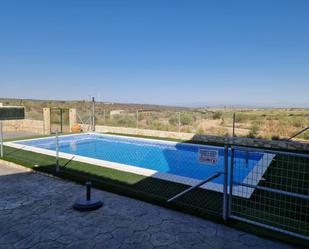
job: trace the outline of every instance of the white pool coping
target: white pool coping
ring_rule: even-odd
[[[93,135],[107,137],[115,137],[125,139],[129,139],[141,141],[145,141],[154,142],[157,144],[165,144],[174,145],[181,144],[185,146],[188,146],[211,148],[223,149],[223,147],[211,145],[188,143],[173,141],[163,140],[148,138],[132,137],[134,136],[118,135],[101,133],[93,132],[85,132],[83,133],[71,134],[63,135],[59,135],[59,138],[62,137],[78,136],[89,135]],[[18,139],[10,142],[11,143],[27,141],[51,139],[51,138],[55,138],[55,136],[46,136],[48,137],[34,138],[22,139],[20,140]],[[6,142],[6,143],[10,143],[8,142]]]
[[[59,152],[59,158],[82,162],[85,163],[126,172],[173,182],[193,186],[198,184],[202,181],[200,180],[168,173],[164,173],[154,170],[109,161],[67,153]],[[275,155],[267,153],[261,158],[244,180],[243,183],[253,184],[257,185],[261,179]],[[18,140],[4,143],[4,145],[18,149],[42,154],[52,156],[56,156],[56,151],[20,144],[16,143],[18,142],[50,139],[54,137],[48,136],[50,137],[28,139]],[[135,140],[156,142],[158,144],[166,144],[175,145],[182,142],[165,141],[147,138],[140,138],[125,136],[88,132],[86,133],[64,135],[58,136],[60,137],[77,136],[90,134],[102,136],[123,138]],[[234,185],[233,188],[233,195],[248,198],[252,195],[254,189],[249,187]],[[209,182],[199,187],[201,188],[223,193],[223,184]],[[183,143],[183,145],[202,147],[222,149],[222,147],[217,146],[193,144],[187,144]],[[255,175],[254,181],[252,183],[252,176]],[[262,166],[262,171],[258,169]],[[264,164],[266,160],[266,165]]]

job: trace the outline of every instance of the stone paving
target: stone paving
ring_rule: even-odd
[[[82,212],[74,211],[71,207],[76,198],[84,193],[84,187],[73,183],[33,173],[20,169],[0,165],[0,249],[23,248],[38,248],[95,249],[132,249],[161,249],[165,248],[176,249],[204,249],[252,248],[256,249],[261,248],[277,249],[293,248],[292,246],[275,241],[269,240],[202,219],[132,199],[99,190],[93,190],[94,194],[105,202],[101,209],[91,212]]]

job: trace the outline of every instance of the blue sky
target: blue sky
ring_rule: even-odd
[[[186,105],[213,104],[227,104],[285,106],[309,106],[309,1],[293,0],[220,0],[216,1],[196,0],[144,0],[138,1],[100,0],[94,1],[30,0],[24,1],[0,0],[0,97],[51,99],[85,99],[93,95],[105,101]]]

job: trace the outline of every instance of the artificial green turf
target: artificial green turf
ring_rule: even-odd
[[[60,159],[61,171],[57,176],[75,181],[83,184],[87,180],[91,180],[94,186],[106,190],[125,195],[189,213],[222,222],[222,194],[217,192],[197,189],[179,199],[176,202],[170,203],[165,202],[171,197],[187,188],[185,185],[130,173],[79,162]],[[308,221],[300,222],[299,217],[291,217],[289,209],[278,211],[273,207],[285,204],[279,197],[271,196],[272,202],[270,203],[264,201],[269,199],[269,193],[263,193],[263,191],[255,191],[251,199],[235,198],[235,203],[241,203],[241,210],[237,206],[232,209],[242,217],[251,219],[255,217],[255,220],[277,226],[281,224],[281,228],[287,228],[286,225],[296,227],[296,225],[304,226],[304,231],[308,231]],[[14,162],[36,170],[56,175],[55,174],[55,158],[53,157],[32,152],[12,148],[5,146],[5,160]],[[282,177],[288,178],[286,172],[291,165],[287,164],[284,158],[276,158],[277,166],[273,163],[264,176],[264,178],[271,178],[271,187],[282,186]],[[243,223],[229,221],[228,223],[233,226],[262,235],[270,236],[274,238],[288,240],[288,242],[301,243],[305,242],[286,235],[284,236],[273,231],[269,231],[255,226]],[[289,185],[296,190],[299,183],[299,177],[303,177],[304,175],[294,174]],[[305,177],[307,177],[308,162],[306,160],[303,165],[305,171]],[[292,232],[302,232],[293,229]],[[281,179],[277,177],[281,175]],[[264,198],[266,194],[268,198]],[[280,216],[278,220],[278,212]]]

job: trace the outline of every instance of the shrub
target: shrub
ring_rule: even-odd
[[[181,129],[182,132],[191,133],[193,132],[191,128],[189,127],[185,127],[187,128]]]
[[[226,124],[224,116],[221,121],[220,125],[225,125]]]
[[[220,119],[222,116],[222,112],[217,111],[213,113],[213,119]]]
[[[305,132],[302,137],[307,140],[309,140],[309,132]]]
[[[298,128],[302,128],[304,125],[306,121],[304,118],[300,117],[296,117],[291,120],[293,126]]]
[[[159,121],[155,121],[151,124],[150,129],[159,130],[165,130],[165,131],[169,130],[169,129],[168,125],[166,125]]]
[[[169,123],[172,125],[176,125],[177,124],[178,125],[179,118],[177,116],[173,115],[173,116],[169,118]]]
[[[180,120],[182,125],[189,125],[193,123],[194,121],[194,120],[193,116],[187,113],[184,113],[186,114],[182,114],[180,117]]]
[[[114,115],[112,120],[111,121],[112,124],[117,126],[130,127],[134,127],[136,124],[136,118],[130,115],[126,115],[127,114],[123,115]]]
[[[257,123],[253,123],[251,127],[249,132],[248,137],[253,138],[257,137],[259,131],[259,127]]]
[[[248,115],[241,113],[237,113],[235,116],[235,122],[242,123],[243,123],[247,122],[249,118],[248,119]]]

